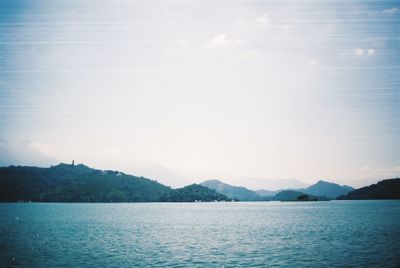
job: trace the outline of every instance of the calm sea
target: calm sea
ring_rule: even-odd
[[[114,204],[57,204],[53,203],[7,204],[0,204],[0,267],[131,267],[135,266],[154,267],[172,266],[177,267],[246,267],[254,266],[272,267],[400,267],[400,201],[332,201],[328,202],[283,202],[215,203],[148,203]]]

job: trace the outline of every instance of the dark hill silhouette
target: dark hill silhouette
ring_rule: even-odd
[[[268,200],[266,196],[264,200],[275,201],[325,201],[330,200],[330,199],[323,196],[315,196],[307,194],[303,192],[298,191],[294,190],[283,190],[272,196],[268,197]]]
[[[168,194],[161,198],[161,201],[174,202],[191,202],[200,201],[204,202],[215,201],[230,201],[231,199],[224,195],[219,193],[214,190],[210,189],[207,187],[196,184],[191,184],[193,185],[186,186],[182,188],[176,189]]]
[[[125,174],[121,172],[106,170],[104,171],[90,168],[84,165],[60,164],[56,166],[48,168],[12,166],[0,168],[0,201],[6,202],[25,201],[60,202],[149,202],[158,201],[160,197],[171,192],[172,189],[153,180]]]
[[[278,193],[272,197],[270,197],[270,200],[275,201],[324,201],[329,200],[325,197],[319,197],[311,195],[309,195],[299,191],[289,190],[283,190]]]
[[[344,193],[337,199],[400,199],[400,178],[385,180],[367,187],[352,191],[350,187],[321,181],[305,189],[293,190],[282,190],[273,196],[260,196],[255,192],[243,187],[238,187],[223,183],[217,180],[203,182],[207,187],[195,184],[178,189],[174,189],[147,178],[134,176],[116,171],[94,169],[84,165],[61,164],[48,168],[18,166],[0,167],[0,202],[34,201],[41,202],[155,202],[160,201],[183,202],[224,200],[237,199],[245,201],[278,200],[282,201],[299,200],[327,200],[323,196],[333,198],[339,194]]]
[[[352,200],[375,199],[400,199],[400,178],[391,179],[383,180],[375,184],[358,189],[350,192],[345,195],[339,197],[336,199],[343,200]]]
[[[271,198],[272,200],[283,201],[292,201],[297,200],[298,197],[302,195],[304,195],[304,193],[302,192],[291,190],[283,190],[275,195]]]
[[[204,201],[225,200],[229,200],[229,198],[210,189],[199,185],[192,185],[175,190],[157,182],[146,178],[129,175],[121,172],[108,170],[102,170],[94,169],[84,165],[59,164],[59,165],[47,168],[16,166],[4,167],[0,168],[0,202],[14,202],[21,201],[44,202],[156,202],[160,201],[183,202],[192,202],[196,200]]]

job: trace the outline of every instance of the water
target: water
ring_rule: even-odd
[[[329,202],[263,202],[241,203],[152,203],[116,204],[51,204],[41,203],[19,204],[0,204],[0,267],[130,267],[134,266],[157,267],[167,266],[182,267],[247,267],[251,266],[286,267],[400,267],[400,201],[333,201]]]

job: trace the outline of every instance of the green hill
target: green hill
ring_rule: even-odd
[[[292,201],[297,200],[298,197],[302,195],[304,195],[304,193],[298,191],[288,190],[284,190],[271,197],[272,200],[283,201]]]
[[[160,197],[171,192],[172,189],[153,180],[134,176],[115,171],[104,171],[90,168],[84,165],[78,165],[60,164],[54,167],[46,168],[13,166],[0,168],[0,201],[5,202],[25,201],[54,202],[147,202],[158,201]]]
[[[150,179],[130,175],[116,171],[94,169],[84,165],[59,164],[53,167],[47,168],[16,166],[4,167],[0,168],[0,202],[14,202],[21,201],[44,202],[155,202],[165,201],[175,202],[216,201],[230,200],[228,197],[208,188],[195,184],[178,189],[173,189]]]
[[[161,201],[172,202],[191,202],[200,201],[204,202],[217,201],[230,201],[230,199],[226,196],[204,186],[196,184],[191,184],[193,185],[186,186],[182,188],[176,189],[163,197],[162,197]]]
[[[328,198],[324,197],[315,196],[303,193],[303,192],[291,190],[284,190],[269,198],[271,199],[269,200],[278,201],[325,201],[329,200]]]

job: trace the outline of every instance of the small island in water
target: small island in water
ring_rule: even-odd
[[[377,184],[359,189],[354,189],[348,186],[342,186],[332,183],[321,181],[305,189],[297,189],[274,191],[268,191],[264,190],[256,191],[223,183],[217,180],[207,181],[200,184],[194,184],[175,189],[147,178],[135,176],[116,171],[94,169],[82,164],[66,164],[62,163],[48,168],[36,167],[18,166],[0,167],[0,202],[185,202],[240,201],[325,201],[335,199],[400,199],[400,179],[383,180]],[[264,195],[260,193],[267,193],[270,195]]]

